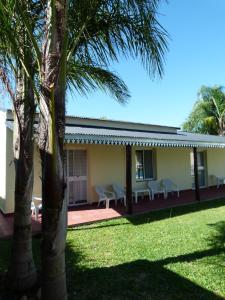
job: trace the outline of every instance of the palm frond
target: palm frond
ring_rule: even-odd
[[[86,65],[83,63],[73,61],[75,60],[71,60],[68,64],[67,75],[67,83],[70,88],[75,88],[75,90],[82,94],[86,94],[93,90],[100,89],[111,94],[111,96],[121,103],[125,103],[128,99],[130,97],[128,89],[125,83],[121,79],[121,78],[114,73],[111,72],[98,66]]]
[[[113,1],[85,0],[87,1],[79,0],[75,1],[71,1],[69,11],[69,28],[73,29],[69,32],[69,43],[70,49],[74,49],[73,52],[74,57],[87,56],[90,61],[94,60],[100,65],[102,64],[108,66],[110,62],[118,60],[121,55],[126,57],[130,55],[135,58],[140,58],[143,65],[152,75],[159,74],[160,78],[163,74],[164,56],[168,49],[167,46],[168,34],[164,28],[160,25],[157,19],[157,9],[160,1],[148,0],[127,0],[121,1],[117,0]],[[77,47],[74,47],[74,42],[84,24],[85,24],[85,29],[76,43]]]

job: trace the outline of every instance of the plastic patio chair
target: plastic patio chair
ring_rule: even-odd
[[[99,207],[101,202],[105,202],[106,204],[106,208],[109,208],[109,202],[113,200],[115,201],[115,205],[117,205],[117,200],[115,194],[113,192],[107,191],[105,187],[101,186],[95,186],[95,190],[97,194],[99,199],[98,200],[98,207]]]
[[[215,175],[216,181],[217,190],[220,186],[220,185],[224,185],[225,183],[225,178],[224,177],[216,176]]]
[[[167,197],[169,192],[171,192],[173,195],[173,192],[176,192],[177,193],[177,197],[179,197],[179,188],[172,180],[168,179],[162,179],[162,182],[161,180],[162,185],[164,188],[166,192],[166,197]]]
[[[161,181],[157,180],[153,180],[155,181],[148,181],[148,186],[150,190],[152,196],[152,200],[154,200],[155,193],[156,195],[157,193],[159,198],[159,194],[163,194],[164,198],[165,199],[167,195],[166,194],[165,188],[162,186]]]
[[[126,198],[125,189],[121,186],[118,184],[112,184],[112,187],[115,194],[117,200],[118,200],[122,199],[125,207],[126,205]]]

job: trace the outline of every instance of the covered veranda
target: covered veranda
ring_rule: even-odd
[[[220,150],[220,155],[217,160],[217,166],[220,164],[220,168],[224,173],[223,177],[225,178],[225,160],[221,161],[225,156],[225,137],[192,134],[181,132],[161,132],[129,130],[122,129],[102,128],[75,126],[66,126],[65,146],[69,145],[71,150],[75,146],[83,147],[95,145],[107,148],[107,146],[115,147],[119,147],[125,158],[124,163],[120,169],[124,169],[124,181],[122,184],[126,185],[126,201],[127,205],[125,208],[121,203],[115,208],[114,202],[110,203],[110,208],[106,210],[105,206],[98,207],[96,202],[90,202],[85,205],[70,207],[68,214],[68,226],[77,226],[83,224],[125,216],[132,214],[137,214],[157,210],[204,201],[211,199],[225,198],[225,188],[223,184],[218,188],[214,185],[199,189],[198,162],[197,154],[199,149],[206,149],[212,152]],[[172,156],[176,158],[177,153],[183,149],[188,149],[188,153],[193,152],[194,161],[194,186],[180,190],[180,197],[174,194],[165,199],[156,196],[154,200],[150,201],[148,197],[140,198],[136,204],[132,199],[132,193],[135,173],[132,152],[136,147],[141,148],[147,147],[150,148],[165,149],[165,153],[169,148],[171,153],[176,150],[178,151]],[[0,213],[0,237],[6,237],[12,234],[13,215],[5,216]],[[33,220],[33,225],[34,233],[39,233],[41,226],[41,215],[39,215],[38,220]],[[171,163],[172,167],[175,163],[178,170],[181,166],[173,159]],[[161,173],[156,179],[160,179],[164,173]],[[109,183],[112,183],[114,177],[110,177]],[[217,167],[214,167],[214,175],[216,175]],[[212,158],[210,164],[215,164]],[[109,168],[108,175],[112,171]],[[172,169],[167,172],[173,173]],[[93,172],[92,177],[97,174]],[[110,158],[110,154],[106,157]],[[214,157],[218,156],[217,153]]]
[[[122,146],[124,150],[125,162],[125,181],[120,185],[124,185],[126,189],[126,208],[121,209],[124,213],[131,214],[142,208],[136,208],[132,199],[134,188],[135,173],[134,164],[134,149],[164,149],[171,152],[173,151],[177,153],[183,149],[188,149],[186,156],[186,161],[185,172],[188,174],[190,166],[187,166],[187,158],[190,165],[190,158],[187,154],[193,153],[193,184],[188,183],[188,187],[181,189],[183,194],[188,195],[188,197],[183,197],[184,201],[180,198],[170,205],[178,205],[184,202],[191,201],[199,201],[205,199],[204,194],[210,193],[213,188],[207,189],[205,193],[200,191],[199,176],[199,169],[198,152],[203,150],[208,152],[210,149],[216,159],[216,151],[220,151],[220,157],[216,165],[221,167],[224,163],[224,171],[225,169],[225,138],[220,136],[216,136],[188,133],[177,130],[169,131],[162,131],[129,129],[119,128],[102,128],[90,126],[76,126],[72,127],[66,127],[65,143],[71,147],[98,145],[111,146],[115,147]],[[173,158],[172,164],[179,170],[176,175],[179,180],[185,167],[181,167],[182,161],[177,163],[175,154]],[[164,167],[164,173],[155,175],[155,179],[162,179],[169,174],[173,174],[173,169],[168,171],[166,176]],[[157,204],[154,202],[148,204],[149,207],[159,207],[161,202],[157,199]],[[208,184],[208,173],[204,175],[206,177],[204,188],[212,186],[214,184]],[[212,175],[218,176],[216,168],[210,168],[215,171]],[[211,156],[211,165],[213,165],[213,159]],[[74,209],[80,212],[80,207]],[[112,184],[114,179],[113,177],[110,183]],[[138,206],[144,205],[139,202]],[[106,173],[110,173],[110,168]],[[167,204],[171,202],[167,199]],[[191,171],[188,176],[191,177]],[[93,178],[96,175],[92,174]]]
[[[116,207],[112,202],[109,209],[107,209],[103,206],[98,208],[96,203],[93,203],[69,209],[68,214],[68,227],[75,227],[83,225],[97,222],[107,220],[128,216],[126,209],[123,205],[119,203]],[[167,199],[165,199],[161,196],[152,201],[150,201],[147,196],[143,199],[140,197],[137,204],[133,203],[133,215],[136,215],[149,212],[154,211],[186,205],[197,203],[196,198],[195,191],[191,190],[182,191],[179,198],[175,195],[169,195]],[[202,189],[200,191],[201,202],[219,199],[224,198],[224,204],[225,202],[225,185],[223,185],[218,188],[217,187],[213,187]],[[13,215],[4,215],[0,212],[0,238],[7,238],[11,236],[13,231]],[[36,221],[33,215],[32,222],[33,234],[35,235],[41,233],[41,212]]]
[[[136,215],[153,211],[176,207],[190,204],[213,200],[224,198],[224,204],[225,202],[225,184],[218,189],[215,187],[206,188],[200,190],[200,194],[201,200],[196,200],[195,191],[191,190],[182,191],[179,198],[175,195],[169,195],[167,199],[164,199],[161,195],[153,201],[149,201],[149,197],[139,198],[137,203],[132,203],[132,215]],[[103,206],[99,207],[95,204],[80,206],[69,210],[68,215],[68,226],[70,227],[93,223],[95,222],[113,219],[116,218],[128,216],[127,209],[123,205],[119,203],[118,205],[112,204],[108,210]]]

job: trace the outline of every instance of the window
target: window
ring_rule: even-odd
[[[153,157],[153,151],[151,150],[136,150],[136,180],[140,180],[153,179],[154,177]]]
[[[197,154],[197,164],[198,174],[199,186],[201,187],[205,187],[206,185],[207,172],[206,161],[206,151],[198,151]],[[191,167],[192,185],[193,189],[195,185],[194,180],[194,159],[193,152],[190,153]]]

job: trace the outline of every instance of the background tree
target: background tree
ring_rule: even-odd
[[[225,125],[225,96],[224,87],[220,86],[216,86],[212,87],[202,86],[198,94],[198,99],[194,105],[193,109],[189,116],[183,125],[183,130],[186,131],[207,134],[224,135]]]

